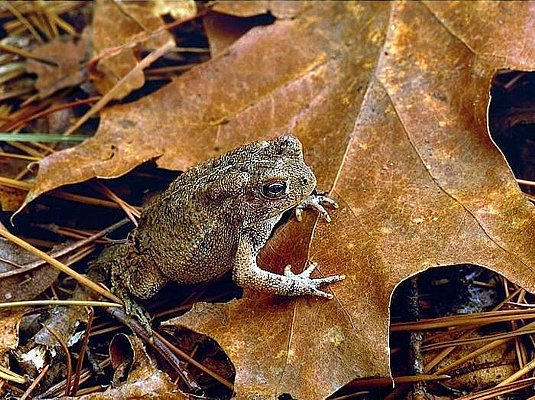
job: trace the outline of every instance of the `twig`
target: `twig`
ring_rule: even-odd
[[[144,58],[132,69],[109,91],[96,103],[92,106],[90,110],[85,114],[70,128],[65,133],[65,135],[70,135],[75,131],[90,118],[97,113],[109,102],[113,99],[115,95],[133,75],[147,67],[164,54],[174,47],[174,43],[168,42],[149,54]]]
[[[93,308],[89,308],[89,316],[85,331],[84,339],[82,344],[77,362],[75,371],[74,380],[71,391],[69,395],[72,396],[76,396],[78,389],[80,381],[80,375],[85,354],[86,350],[87,351],[90,334],[89,333],[92,327],[93,320],[94,316],[94,312]]]
[[[212,371],[196,360],[191,357],[180,349],[167,340],[161,335],[155,331],[154,332],[155,341],[161,341],[165,346],[169,348],[182,359],[193,365],[219,382],[231,390],[235,390],[233,384],[218,374]]]
[[[13,121],[10,125],[6,125],[2,126],[2,130],[9,131],[20,125],[21,127],[34,120],[64,109],[67,109],[75,106],[84,104],[93,103],[99,100],[101,96],[95,96],[85,99],[81,99],[67,103],[61,104],[57,106],[54,106],[39,112],[25,116],[22,119]]]
[[[535,384],[535,377],[532,377],[512,383],[508,385],[499,388],[495,387],[485,390],[481,391],[457,398],[457,400],[479,400],[494,399],[503,394],[508,393],[522,389],[531,386]]]
[[[51,299],[47,300],[32,300],[0,303],[0,309],[19,307],[32,306],[75,306],[108,307],[122,307],[122,304],[118,303],[98,301],[66,300],[62,300]]]
[[[20,375],[12,371],[7,368],[0,365],[0,379],[1,379],[21,384],[23,384],[27,383],[27,381],[26,377]]]
[[[535,187],[535,181],[520,179],[516,179],[517,183],[528,186]]]
[[[502,339],[496,340],[455,361],[450,364],[435,371],[435,374],[442,374],[449,371],[482,354],[483,354],[492,349],[502,345],[510,341],[513,338]],[[517,328],[517,332],[529,330],[535,328],[535,321],[523,327],[518,329]]]
[[[39,43],[44,44],[44,40],[42,38],[38,33],[30,22],[25,18],[23,14],[18,11],[13,5],[11,5],[9,1],[2,1],[1,4],[10,11],[32,34]]]
[[[0,157],[12,158],[16,159],[20,159],[30,161],[38,161],[41,159],[36,157],[23,155],[17,154],[12,153],[0,152]]]
[[[37,56],[25,50],[18,47],[13,46],[1,43],[0,44],[0,49],[10,53],[18,55],[21,57],[29,59],[33,59],[35,60],[51,66],[58,67],[59,65],[54,61]]]
[[[508,310],[452,316],[423,320],[416,322],[405,322],[392,324],[390,331],[395,332],[418,331],[435,329],[440,328],[447,328],[455,326],[474,326],[514,320],[535,318],[535,310],[530,309],[524,310]]]
[[[36,378],[21,397],[20,400],[26,400],[29,396],[31,393],[43,378],[47,372],[50,366],[48,363],[42,370]]]
[[[57,258],[65,255],[77,249],[87,245],[104,236],[123,226],[129,222],[127,219],[123,219],[107,228],[85,239],[79,241],[67,246],[64,248],[55,252],[51,253],[51,257]],[[0,274],[0,277],[4,278],[10,276],[28,272],[45,264],[47,261],[43,260],[39,260],[23,266],[22,268],[16,270],[10,271]]]
[[[117,196],[113,191],[103,184],[101,182],[97,181],[95,185],[95,188],[114,202],[122,209],[133,224],[137,227],[138,225],[137,220],[140,216],[140,211],[122,199]]]
[[[11,233],[2,226],[0,229],[0,235],[47,262],[56,269],[70,276],[78,282],[106,298],[112,300],[113,302],[122,304],[122,301],[118,297],[86,277],[73,270],[64,264],[60,262],[46,253],[36,248],[22,239]]]
[[[160,354],[163,359],[172,366],[177,373],[190,390],[195,391],[201,391],[200,386],[191,378],[189,373],[185,367],[185,363],[179,359],[176,355],[175,347],[161,336],[153,331],[154,336],[150,337],[144,327],[135,319],[125,314],[124,309],[114,308],[105,309],[107,313],[128,327],[147,344]],[[200,364],[200,369],[211,375],[216,374],[210,371],[205,367],[194,360],[193,365]],[[189,362],[190,357],[179,349],[176,349],[180,355],[184,354],[184,359]]]
[[[496,388],[505,386],[506,385],[516,381],[517,379],[535,369],[535,359],[533,360],[532,360],[528,363],[522,368],[495,386]]]
[[[66,379],[65,396],[69,396],[71,382],[72,370],[72,362],[70,353],[66,344],[62,339],[59,334],[56,330],[49,326],[44,326],[44,328],[50,332],[59,343],[63,350],[65,354],[66,360]]]

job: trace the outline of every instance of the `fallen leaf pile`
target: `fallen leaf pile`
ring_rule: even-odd
[[[275,398],[283,392],[302,399],[323,399],[357,377],[389,377],[389,307],[393,290],[404,280],[431,267],[465,264],[485,266],[530,291],[535,292],[535,208],[521,192],[505,160],[488,135],[487,112],[493,75],[504,69],[531,71],[535,68],[535,31],[533,25],[533,4],[517,2],[310,2],[217,3],[207,16],[207,35],[217,41],[213,59],[188,71],[159,90],[136,101],[102,109],[97,134],[78,146],[53,153],[39,162],[39,171],[25,204],[58,187],[95,178],[115,178],[152,159],[162,168],[184,170],[197,162],[252,141],[290,132],[302,141],[306,160],[318,178],[318,189],[326,191],[341,204],[328,225],[308,215],[301,224],[292,220],[278,230],[261,255],[259,264],[278,273],[288,263],[298,270],[309,259],[318,262],[320,275],[347,274],[347,280],[329,287],[335,298],[330,301],[311,297],[290,299],[245,291],[243,298],[220,304],[198,303],[191,311],[172,321],[214,338],[222,347],[236,367],[235,389],[239,398]],[[271,24],[225,32],[225,22],[268,12],[274,17]],[[122,53],[106,68],[99,63],[99,69],[122,76],[134,66],[131,53]],[[133,88],[143,85],[143,75],[132,81]],[[102,48],[119,45],[102,41]]]

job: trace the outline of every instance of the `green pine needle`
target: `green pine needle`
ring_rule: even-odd
[[[60,134],[31,133],[0,133],[0,141],[9,142],[76,142],[81,142],[89,138],[91,136],[79,135],[71,135],[67,136]]]

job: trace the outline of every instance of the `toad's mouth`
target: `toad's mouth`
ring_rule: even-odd
[[[292,210],[295,212],[295,208],[308,198],[314,193],[314,190],[307,194],[304,192],[302,196],[297,200],[286,207],[278,210],[275,214],[269,215],[271,214],[266,214],[265,217],[259,220],[244,223],[244,227],[247,228],[253,226],[259,223],[264,223],[268,221],[272,221],[273,225],[277,224],[283,216],[283,214],[288,212]],[[289,219],[291,219],[291,215]]]

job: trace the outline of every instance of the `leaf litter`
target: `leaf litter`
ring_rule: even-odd
[[[487,111],[490,83],[495,73],[502,69],[533,70],[534,41],[522,36],[530,22],[527,4],[484,3],[472,7],[462,3],[334,3],[304,3],[291,19],[276,19],[272,25],[254,27],[218,53],[217,57],[172,80],[163,88],[136,101],[103,109],[97,134],[79,146],[53,153],[39,162],[39,172],[25,204],[53,189],[97,177],[114,178],[151,159],[161,167],[182,170],[201,160],[250,141],[291,131],[304,143],[305,156],[318,178],[318,188],[328,191],[342,205],[329,225],[307,218],[301,224],[292,221],[280,228],[260,258],[260,263],[280,272],[287,263],[302,267],[308,257],[319,263],[320,274],[346,273],[348,280],[331,288],[335,298],[331,303],[316,299],[283,299],[245,291],[243,298],[222,304],[200,304],[176,321],[211,336],[224,348],[236,367],[235,388],[240,398],[256,395],[268,398],[287,392],[299,398],[324,398],[356,377],[389,376],[388,329],[391,294],[401,281],[431,267],[464,264],[483,265],[533,292],[534,211],[487,132]],[[234,16],[249,17],[268,8],[262,1],[257,11],[234,11]]]

